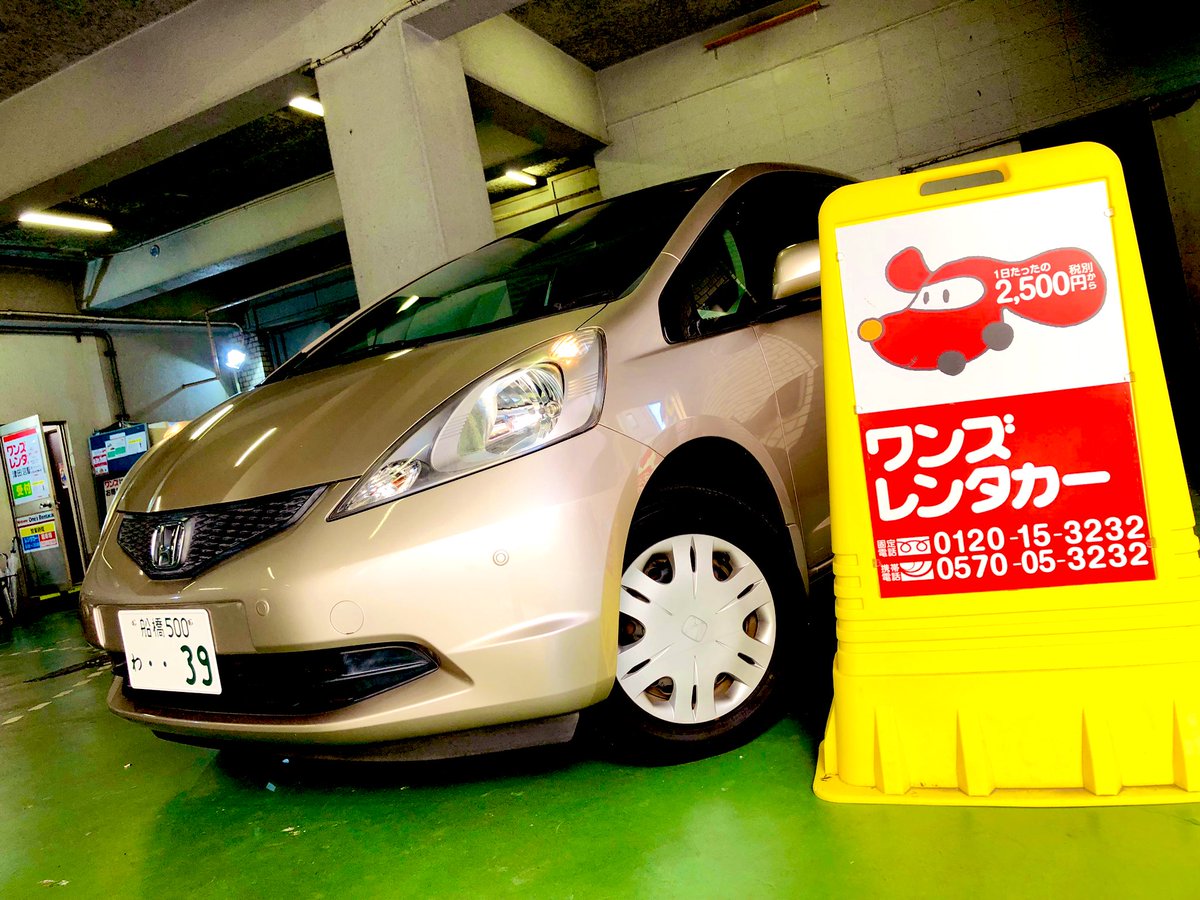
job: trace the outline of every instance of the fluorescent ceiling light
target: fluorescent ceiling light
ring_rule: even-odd
[[[505,176],[510,179],[528,186],[535,186],[539,183],[537,178],[523,171],[512,169],[505,171]]]
[[[29,211],[19,215],[20,223],[46,226],[64,229],[104,233],[108,233],[114,230],[110,223],[97,219]]]
[[[291,107],[319,116],[324,116],[324,111],[323,104],[319,101],[310,97],[296,96],[288,103]]]

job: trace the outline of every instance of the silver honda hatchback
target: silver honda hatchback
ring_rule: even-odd
[[[219,746],[235,743],[312,756],[433,757],[568,740],[588,706],[614,743],[663,759],[727,747],[769,721],[808,613],[808,587],[830,564],[817,253],[817,212],[824,198],[847,180],[829,173],[781,165],[753,165],[632,193],[524,229],[441,267],[343,322],[271,375],[263,385],[216,408],[152,450],[126,479],[80,594],[87,638],[114,656],[110,708],[170,739]]]

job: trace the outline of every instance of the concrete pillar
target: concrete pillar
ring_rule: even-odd
[[[437,265],[493,239],[494,231],[458,46],[452,41],[440,42],[395,19],[366,46],[317,70],[317,83],[326,114],[326,127],[361,306],[366,306]]]

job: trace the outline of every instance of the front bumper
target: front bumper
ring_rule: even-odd
[[[291,654],[330,648],[404,644],[424,649],[438,668],[406,684],[333,710],[287,715],[271,714],[269,702],[257,711],[205,711],[167,705],[159,694],[152,705],[116,677],[108,699],[113,712],[162,732],[215,742],[244,739],[299,745],[374,744],[558,715],[583,708],[607,697],[615,672],[619,582],[625,539],[637,498],[639,474],[657,462],[645,447],[600,425],[579,436],[518,459],[335,522],[325,520],[353,483],[333,484],[302,521],[189,580],[153,581],[115,544],[117,516],[106,530],[81,592],[81,611],[87,639],[112,653],[123,653],[117,611],[132,608],[202,607],[209,612],[218,655]]]

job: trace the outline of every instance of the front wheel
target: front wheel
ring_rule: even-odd
[[[628,541],[621,590],[616,684],[609,702],[612,735],[617,745],[667,761],[686,756],[706,755],[744,741],[773,720],[782,668],[794,641],[788,613],[803,597],[787,536],[740,501],[719,493],[694,489],[668,490],[636,517]]]

